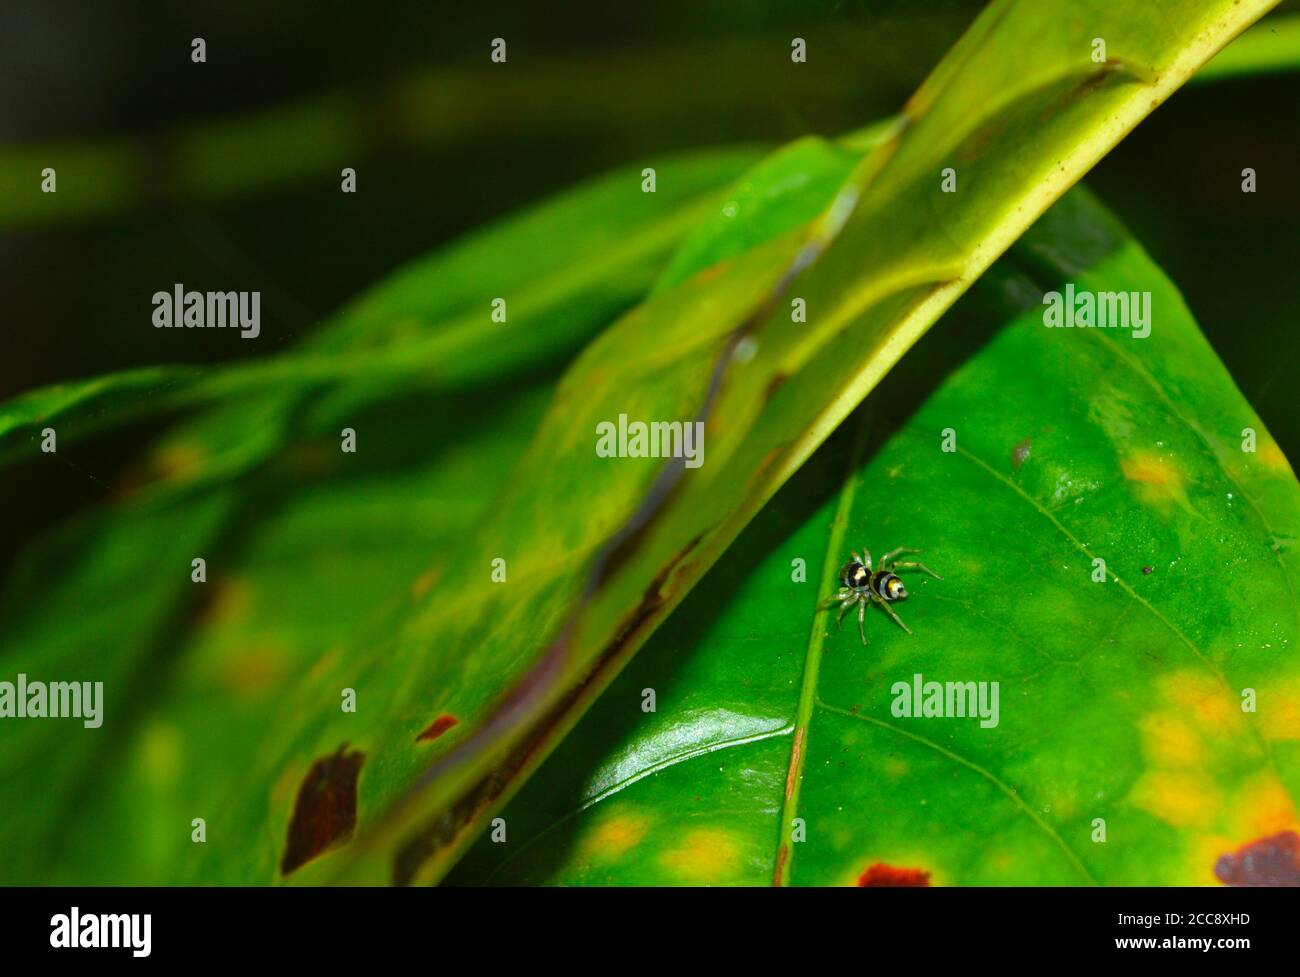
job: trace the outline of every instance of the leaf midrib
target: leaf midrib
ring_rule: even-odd
[[[861,478],[859,470],[870,429],[871,412],[867,410],[853,438],[846,473],[829,536],[818,588],[818,606],[811,623],[785,784],[785,793],[778,825],[778,841],[773,864],[773,886],[787,886],[793,859],[795,842],[786,839],[788,830],[797,814],[810,724],[817,701],[817,689],[826,630],[822,620],[820,604],[825,595],[833,592],[847,531],[849,517]]]

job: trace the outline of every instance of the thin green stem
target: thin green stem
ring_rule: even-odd
[[[826,626],[820,611],[820,602],[811,624],[797,709],[779,829],[781,833],[776,856],[773,885],[788,885],[793,858],[793,843],[786,839],[797,813],[808,744],[808,733],[817,698],[817,690]],[[819,583],[819,595],[833,593],[843,553],[850,515],[860,478],[859,470],[870,428],[871,411],[867,408],[854,435],[849,454],[848,465],[828,541]]]

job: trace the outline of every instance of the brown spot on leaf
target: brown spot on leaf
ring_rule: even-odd
[[[199,473],[206,458],[204,448],[198,443],[172,442],[163,445],[155,451],[148,461],[146,470],[142,474],[142,480],[144,484],[157,480],[179,483],[191,480]]]
[[[1013,449],[1012,454],[1013,468],[1018,471],[1022,465],[1029,457],[1032,443],[1028,437],[1018,442]]]
[[[777,372],[771,378],[764,392],[763,399],[764,404],[768,403],[788,378],[787,374],[783,372]]]
[[[917,868],[900,868],[877,862],[870,866],[858,879],[858,887],[870,887],[883,886],[888,887],[929,886],[930,872]]]
[[[725,259],[708,266],[696,273],[695,280],[698,284],[705,284],[719,277],[734,264],[734,259]]]
[[[1246,844],[1233,853],[1222,855],[1215,864],[1215,874],[1225,884],[1233,886],[1300,886],[1300,836],[1294,831],[1284,831],[1269,837]]]
[[[195,601],[194,623],[203,626],[217,626],[235,624],[246,618],[252,603],[252,588],[245,579],[227,574],[211,580],[206,587],[200,589],[200,593]]]
[[[417,737],[417,742],[435,740],[460,722],[457,718],[449,714],[443,714],[438,717],[424,730]]]
[[[1096,71],[1084,79],[1070,94],[1070,100],[1076,100],[1085,98],[1097,91],[1114,75],[1125,70],[1125,64],[1115,59],[1108,58]]]
[[[313,438],[292,444],[280,452],[273,464],[276,471],[292,477],[313,479],[325,476],[337,470],[342,455],[339,449],[339,442]]]
[[[441,869],[440,859],[452,846],[459,835],[495,803],[506,789],[530,764],[534,755],[553,740],[553,732],[561,717],[568,715],[587,694],[590,687],[603,688],[612,677],[616,664],[626,660],[631,638],[665,600],[662,590],[670,574],[706,535],[702,533],[689,542],[660,573],[647,590],[641,602],[622,623],[613,641],[604,647],[584,680],[578,683],[543,717],[532,727],[524,740],[493,770],[484,777],[448,810],[433,818],[407,837],[395,853],[393,864],[393,883],[408,886],[421,877],[434,878]]]
[[[680,574],[690,565],[684,561],[695,550],[706,534],[701,532],[675,554],[660,570],[645,591],[640,602],[620,624],[614,640],[614,644],[622,644],[670,598],[669,580],[675,572]]]
[[[223,659],[217,667],[215,674],[224,686],[237,695],[246,696],[263,695],[276,687],[292,672],[289,652],[285,647],[271,642],[255,642],[243,646]]]
[[[789,442],[783,442],[772,449],[764,456],[749,479],[749,485],[754,484],[766,476],[773,463],[783,456],[789,447]]]
[[[411,598],[417,600],[426,595],[441,575],[442,566],[434,566],[420,574],[411,585]]]
[[[638,605],[622,620],[613,640],[605,645],[584,679],[578,683],[530,729],[527,735],[498,766],[486,775],[452,806],[407,835],[394,854],[392,879],[396,885],[409,885],[420,879],[435,879],[443,867],[445,856],[460,835],[497,802],[506,788],[529,766],[535,753],[553,741],[556,724],[586,698],[591,688],[604,688],[620,664],[626,661],[633,638],[667,600],[666,587],[672,572],[684,573],[689,564],[682,563],[705,537],[703,531],[677,553],[653,580]]]
[[[351,838],[356,824],[357,782],[366,755],[359,751],[348,752],[345,742],[336,753],[317,760],[301,783],[289,827],[286,848],[279,867],[283,875],[288,875],[304,864],[328,850],[346,844]]]

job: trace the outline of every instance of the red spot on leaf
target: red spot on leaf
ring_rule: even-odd
[[[1233,853],[1222,855],[1215,864],[1215,874],[1225,884],[1235,886],[1300,886],[1300,835],[1293,831],[1286,831],[1246,844]]]
[[[1032,447],[1031,439],[1024,438],[1014,446],[1011,455],[1014,469],[1018,471],[1030,455]]]
[[[457,718],[449,714],[443,714],[437,718],[423,731],[417,737],[417,742],[435,740],[460,722]]]
[[[869,867],[858,879],[858,887],[891,886],[929,886],[930,872],[917,868],[900,868],[877,862]]]
[[[302,865],[328,850],[346,844],[351,838],[356,824],[357,782],[366,755],[359,751],[347,752],[345,742],[336,753],[316,760],[300,785],[288,831],[287,845],[279,867],[283,875],[288,875]]]

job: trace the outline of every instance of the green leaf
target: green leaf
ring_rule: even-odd
[[[105,682],[104,727],[68,735],[67,722],[15,723],[0,741],[0,776],[33,789],[5,820],[0,879],[83,884],[175,882],[196,854],[186,827],[195,816],[209,821],[216,850],[227,854],[231,828],[218,814],[271,731],[276,701],[322,658],[339,655],[345,635],[362,623],[381,633],[434,583],[426,572],[434,554],[491,502],[481,489],[507,477],[552,389],[544,378],[520,384],[510,391],[396,399],[352,416],[359,431],[358,455],[340,454],[336,432],[307,426],[305,436],[273,464],[228,483],[208,483],[187,493],[146,496],[73,521],[27,554],[7,588],[3,605],[5,674]],[[199,555],[207,560],[207,584],[191,583],[190,560]],[[245,869],[243,853],[237,858],[220,857],[235,878]],[[96,831],[76,831],[76,823],[95,823]],[[362,707],[378,704],[362,690]]]
[[[1270,16],[1248,30],[1211,60],[1193,77],[1196,82],[1214,82],[1274,72],[1291,71],[1300,67],[1300,13],[1283,16]]]
[[[1265,836],[1296,828],[1300,789],[1300,667],[1297,663],[1300,489],[1289,466],[1209,348],[1173,285],[1100,206],[1078,189],[1052,209],[768,506],[505,811],[507,844],[482,839],[451,877],[452,882],[608,884],[854,884],[875,865],[921,870],[936,884],[1202,884],[1214,882],[1217,859]],[[871,607],[864,648],[851,617],[841,632],[817,603],[837,588],[840,566],[864,544],[878,557],[897,545],[920,547],[942,581],[905,571],[909,597],[896,606],[912,637]],[[1044,329],[1043,295],[1069,283],[1079,290],[1149,292],[1152,328],[1146,340],[1119,329]],[[899,716],[896,682],[911,690],[916,674],[925,682],[999,682],[997,725],[974,718]],[[1256,431],[1256,451],[1242,452],[1245,428]],[[654,713],[641,711],[647,689],[657,694]],[[955,452],[941,449],[946,429],[955,431]],[[795,560],[807,563],[807,581],[795,581]],[[791,842],[799,818],[806,840]]]
[[[413,260],[330,319],[300,350],[213,367],[154,366],[33,390],[0,405],[0,461],[36,451],[43,427],[54,426],[61,442],[142,416],[206,404],[236,402],[236,409],[216,415],[207,427],[237,432],[222,439],[240,447],[243,466],[283,444],[283,438],[258,437],[271,419],[281,425],[294,409],[287,392],[305,393],[344,381],[357,381],[371,400],[397,389],[459,389],[561,362],[611,318],[638,301],[682,236],[716,208],[716,195],[760,156],[759,150],[741,147],[673,155],[656,163],[665,186],[654,195],[641,192],[640,168],[625,168],[592,180],[431,254]],[[505,322],[492,319],[492,300],[507,298]],[[197,454],[208,446],[186,443],[168,453]],[[245,401],[260,394],[271,399],[250,407]]]
[[[137,829],[142,806],[165,824],[168,812],[212,811],[248,764],[281,690],[360,622],[391,631],[391,605],[428,593],[431,557],[491,502],[484,489],[507,479],[554,387],[554,363],[591,331],[644,294],[672,246],[716,199],[719,187],[758,155],[749,148],[730,148],[667,157],[658,168],[671,185],[654,196],[641,193],[639,170],[620,170],[414,262],[327,322],[302,353],[207,374],[231,401],[184,422],[163,439],[111,506],[73,520],[24,555],[6,586],[0,609],[8,674],[63,675],[106,683],[111,735],[67,738],[57,724],[24,724],[0,742],[0,770],[10,782],[41,786],[7,822],[0,877],[12,881],[172,882],[193,852],[185,833]],[[9,405],[10,434],[26,436],[22,423],[57,424],[61,451],[77,429],[163,407],[179,379],[164,368],[42,390]],[[103,846],[64,829],[72,807],[96,810],[96,821],[138,845]],[[488,316],[492,285],[510,294],[508,324],[492,324]],[[341,367],[337,382],[323,385],[307,366],[326,357]],[[209,561],[211,592],[190,582],[190,561],[199,556]],[[338,449],[344,425],[357,429],[361,464]],[[394,363],[407,356],[404,367],[366,372],[367,360]],[[502,389],[474,389],[495,372]],[[262,389],[279,370],[280,389]]]
[[[939,315],[1074,180],[1227,41],[1271,5],[1224,2],[1164,5],[1070,4],[999,2],[989,6],[857,167],[821,217],[804,234],[778,239],[700,274],[638,308],[595,341],[569,372],[533,446],[494,507],[494,517],[449,565],[470,568],[441,587],[438,605],[376,657],[411,662],[420,677],[407,682],[432,691],[434,709],[461,716],[465,734],[435,751],[435,766],[399,747],[411,726],[395,720],[365,730],[404,787],[391,811],[346,850],[344,878],[368,881],[437,879],[463,847],[475,822],[497,809],[774,492]],[[699,470],[591,457],[591,433],[622,415],[639,420],[705,420],[709,459]],[[297,768],[336,749],[341,730],[306,721],[291,753]],[[509,553],[518,574],[509,588],[493,587],[482,569]],[[944,195],[939,179],[951,163],[963,189]],[[807,303],[808,323],[791,322],[791,297]],[[1097,36],[1110,39],[1105,62],[1092,62]],[[489,674],[505,694],[486,695],[477,678]],[[441,649],[434,661],[418,654],[428,646]]]
[[[1157,17],[1143,9],[1089,5],[1091,18],[1063,18],[1059,4],[995,2],[911,102],[904,118],[885,129],[819,218],[699,272],[635,309],[592,344],[567,375],[538,433],[512,474],[477,483],[501,489],[473,535],[436,547],[422,577],[434,590],[409,584],[364,629],[321,656],[305,675],[288,666],[289,681],[248,709],[215,768],[202,764],[211,719],[190,711],[198,685],[151,678],[177,647],[162,634],[138,668],[129,699],[139,719],[111,743],[117,770],[133,790],[151,784],[162,811],[204,810],[239,849],[186,845],[183,865],[159,854],[149,863],[170,878],[216,881],[425,880],[443,874],[478,824],[535,767],[581,711],[754,514],[927,327],[1059,193],[1267,3],[1179,4]],[[707,465],[685,477],[651,459],[602,459],[593,454],[595,424],[624,414],[648,420],[707,420]],[[289,857],[298,835],[316,836],[321,792],[356,815],[355,832],[326,836],[309,861]],[[127,825],[134,794],[92,784],[113,823]],[[46,813],[67,802],[82,781],[65,777],[36,805]],[[1094,65],[1089,40],[1100,27],[1111,37],[1112,60]],[[949,162],[960,170],[961,192],[941,196],[938,174]],[[793,324],[786,304],[792,294],[807,299],[809,322]],[[434,740],[423,735],[448,715],[460,721]],[[296,404],[293,414],[319,414],[329,398]],[[356,714],[338,708],[345,688],[359,693]],[[509,565],[508,586],[492,579],[496,559]],[[251,489],[245,504],[258,514],[265,495]],[[799,208],[772,210],[774,228]],[[253,538],[235,535],[232,560]],[[196,769],[215,773],[196,793]]]

